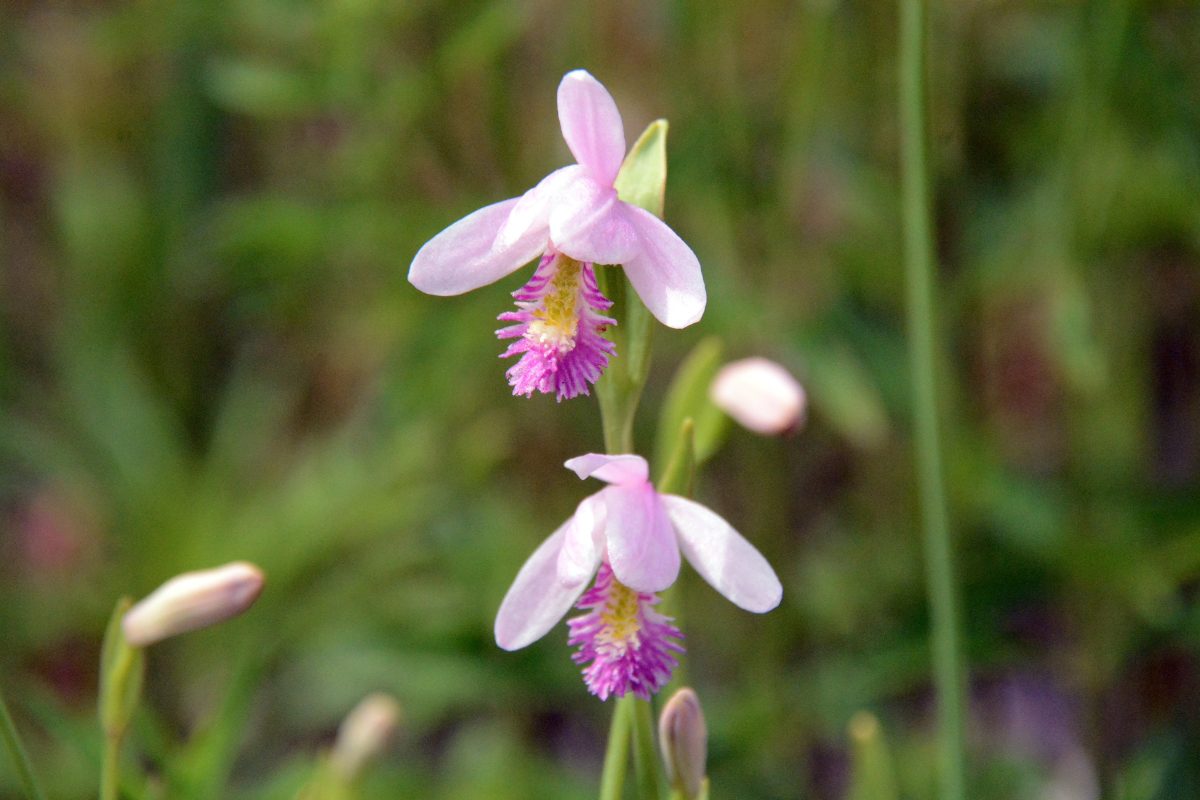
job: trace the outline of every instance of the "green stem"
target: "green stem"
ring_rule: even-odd
[[[659,759],[655,749],[653,716],[650,703],[631,696],[622,699],[630,699],[634,708],[634,759],[636,783],[640,800],[659,800]]]
[[[710,794],[710,782],[708,778],[704,778],[698,794],[693,797],[688,797],[682,789],[672,789],[669,793],[668,800],[709,800]]]
[[[104,747],[100,778],[100,800],[118,800],[120,777],[120,754],[129,719],[122,714],[119,722],[105,725],[104,736]],[[118,697],[125,693],[121,690],[130,681],[131,672],[136,666],[135,652],[125,644],[123,638],[112,662],[113,668],[111,673],[112,683],[108,685],[108,690]],[[117,700],[112,700],[113,707],[124,704]]]
[[[936,389],[934,316],[935,306],[933,286],[935,265],[926,160],[925,33],[925,0],[900,0],[899,81],[899,114],[901,137],[901,177],[910,361],[912,365],[914,432],[932,634],[931,644],[938,708],[941,799],[962,800],[965,790],[964,717],[965,697],[953,561],[941,458]]]
[[[26,797],[30,800],[43,800],[44,796],[36,779],[28,756],[10,713],[2,692],[0,692],[0,731],[25,793]]]
[[[633,452],[632,426],[621,419],[625,414],[615,414],[602,415],[602,427],[605,446],[605,451],[610,454],[627,453]],[[601,408],[605,407],[601,403]]]
[[[649,357],[651,327],[644,308],[622,274],[605,275],[606,289],[625,325],[621,342],[623,355],[613,359],[597,387],[606,451],[611,454],[633,452],[633,420],[644,383],[645,367]],[[649,704],[639,701],[634,695],[627,695],[616,701],[601,783],[600,800],[619,800],[623,791],[627,769],[631,738],[634,744],[635,768],[639,797],[643,800],[658,800],[659,764],[654,749],[653,722]]]
[[[102,646],[98,710],[104,738],[104,751],[100,780],[100,800],[117,800],[119,795],[121,747],[140,700],[145,668],[145,654],[142,649],[133,647],[126,641],[122,628],[122,621],[132,604],[130,598],[121,598],[117,603],[108,625]]]
[[[653,719],[650,704],[630,694],[616,700],[601,781],[600,800],[620,800],[623,794],[631,746],[633,750],[637,795],[640,800],[659,800],[659,764],[653,736]]]
[[[103,758],[100,780],[100,800],[118,800],[119,794],[120,764],[121,736],[107,735],[105,738]]]
[[[597,269],[596,276],[601,290],[613,303],[613,313],[619,322],[609,333],[617,348],[617,355],[611,361],[595,386],[599,407],[606,451],[611,454],[634,452],[633,429],[636,413],[646,378],[653,331],[649,313],[618,268],[603,267]]]
[[[615,267],[600,267],[595,271],[599,288],[613,302],[612,313],[617,324],[608,332],[618,352],[595,385],[607,454],[634,453],[633,424],[647,375],[654,324],[648,310],[632,289],[623,271]],[[619,800],[624,788],[631,737],[634,743],[639,795],[643,800],[658,800],[659,764],[654,752],[653,723],[649,705],[628,694],[616,702],[601,784],[601,800]],[[650,125],[630,150],[614,183],[621,200],[638,206],[661,218],[666,179],[666,121],[660,120]]]
[[[633,714],[631,703],[635,698],[627,696],[617,700],[614,710],[605,757],[601,781],[599,800],[621,800],[627,770]]]

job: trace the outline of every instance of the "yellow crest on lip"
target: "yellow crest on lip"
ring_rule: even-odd
[[[636,643],[636,637],[642,628],[639,618],[640,599],[637,592],[619,582],[614,576],[608,591],[607,602],[599,615],[605,627],[596,637],[600,643],[623,649],[632,643]]]
[[[551,290],[544,296],[539,307],[534,313],[535,320],[530,323],[526,336],[544,344],[554,344],[562,353],[573,349],[578,329],[582,266],[580,262],[560,254],[554,276],[551,280]]]

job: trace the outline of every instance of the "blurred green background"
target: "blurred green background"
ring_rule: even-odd
[[[782,575],[785,603],[765,618],[738,612],[693,575],[684,576],[690,674],[708,713],[714,798],[861,798],[847,723],[864,708],[879,717],[903,798],[934,796],[927,620],[913,486],[898,233],[893,4],[868,2],[422,2],[418,0],[215,0],[211,2],[9,2],[0,12],[0,677],[53,798],[92,794],[101,744],[93,712],[100,633],[118,595],[141,596],[172,574],[240,558],[261,564],[270,582],[259,604],[242,620],[156,646],[132,748],[151,775],[145,798],[292,798],[347,710],[372,689],[394,693],[407,717],[400,741],[363,787],[366,798],[593,798],[611,709],[588,696],[569,658],[565,627],[515,655],[492,644],[492,616],[521,562],[588,491],[560,463],[602,445],[595,401],[510,398],[492,333],[522,275],[457,299],[423,297],[404,280],[411,257],[426,239],[469,210],[520,193],[570,158],[558,131],[553,92],[563,72],[585,66],[616,96],[630,141],[655,117],[671,120],[666,218],[700,255],[710,292],[708,314],[693,330],[660,332],[638,442],[650,454],[657,410],[676,364],[704,334],[720,335],[729,358],[761,353],[789,365],[810,392],[809,425],[789,440],[763,440],[737,429],[705,471],[696,493],[754,541]],[[1200,797],[1200,12],[1194,2],[953,2],[933,7],[930,66],[947,459],[970,666],[972,798],[1158,799]],[[13,771],[2,765],[0,797],[18,797]]]

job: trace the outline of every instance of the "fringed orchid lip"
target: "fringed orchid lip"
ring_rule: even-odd
[[[615,351],[615,345],[603,336],[604,331],[616,321],[602,314],[613,305],[599,290],[591,263],[577,261],[551,250],[544,255],[531,280],[513,295],[519,311],[501,313],[498,320],[516,323],[495,332],[499,339],[516,339],[500,357],[520,355],[521,359],[506,373],[514,395],[530,396],[535,392],[556,394],[558,401],[589,393],[588,386],[595,383]]]
[[[593,587],[579,599],[577,606],[586,613],[568,621],[570,636],[568,643],[579,648],[572,657],[576,664],[585,665],[583,675],[590,692],[603,701],[611,696],[622,697],[630,692],[647,701],[668,682],[678,661],[675,655],[684,651],[682,644],[683,635],[670,619],[654,609],[660,600],[656,594],[636,591],[619,583],[608,564],[601,564]]]

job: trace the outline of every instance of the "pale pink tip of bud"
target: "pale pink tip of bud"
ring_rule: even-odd
[[[689,800],[700,795],[706,776],[707,729],[697,695],[691,688],[682,688],[675,693],[665,705],[659,718],[659,730],[660,744],[668,778],[673,788],[682,793]]]
[[[131,646],[144,647],[176,635],[214,625],[243,613],[255,602],[263,589],[264,575],[258,567],[247,562],[234,562],[217,568],[185,573],[172,578],[131,608],[122,621],[124,636]]]
[[[714,404],[743,426],[759,434],[771,436],[785,434],[798,428],[803,422],[806,409],[806,397],[802,386],[783,366],[764,358],[754,357],[729,363],[719,370],[710,387],[709,395]]]
[[[347,716],[340,726],[331,757],[333,765],[346,780],[354,780],[367,763],[381,754],[392,739],[399,725],[401,714],[400,706],[394,698],[384,693],[373,693],[362,700]]]

